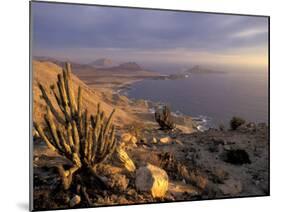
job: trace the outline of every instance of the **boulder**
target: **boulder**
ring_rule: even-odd
[[[172,138],[168,136],[166,137],[160,138],[160,143],[165,144],[171,143],[172,142]]]
[[[137,140],[137,138],[133,135],[129,133],[123,133],[121,136],[121,142],[125,144],[126,145],[131,145],[136,146]]]
[[[69,205],[70,203],[70,207],[74,207],[74,206],[79,204],[81,201],[81,197],[78,195],[76,195],[71,199]]]
[[[155,198],[159,198],[164,197],[168,189],[168,184],[169,186],[168,180],[168,176],[165,170],[150,164],[146,164],[148,165],[139,168],[136,172],[136,188],[140,191],[148,192]]]
[[[157,140],[154,136],[151,141],[152,144],[157,144],[158,141]]]

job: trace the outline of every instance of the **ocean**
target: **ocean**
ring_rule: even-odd
[[[188,74],[188,78],[175,80],[145,80],[135,83],[131,87],[126,93],[130,98],[139,99],[143,99],[158,102],[169,105],[173,112],[180,113],[191,116],[195,119],[200,121],[205,128],[213,127],[217,127],[222,124],[228,127],[230,119],[234,116],[238,116],[243,118],[247,121],[256,122],[268,122],[268,73],[264,71],[238,71],[240,72]]]

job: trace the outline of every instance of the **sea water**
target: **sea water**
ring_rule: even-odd
[[[127,95],[132,98],[139,99],[144,99],[162,103],[170,106],[173,112],[182,113],[191,116],[202,123],[204,127],[217,127],[222,124],[228,127],[230,119],[234,116],[238,116],[252,122],[268,122],[268,73],[265,71],[240,71],[238,72],[190,74],[186,78],[174,80],[143,80],[132,85],[131,89],[127,91]]]

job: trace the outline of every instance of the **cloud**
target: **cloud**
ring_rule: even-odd
[[[264,28],[256,28],[248,29],[235,33],[234,33],[232,37],[237,38],[247,38],[251,37],[251,38],[256,36],[264,34],[267,35],[268,31],[268,29],[263,27]]]
[[[139,57],[139,60],[160,61],[162,60],[174,62],[184,61],[192,55],[193,60],[198,60],[196,57],[204,58],[207,62],[211,60],[207,58],[217,58],[218,54],[223,59],[222,55],[245,55],[245,50],[250,49],[259,48],[265,58],[267,54],[267,30],[268,22],[267,18],[261,17],[216,14],[185,12],[181,12],[120,8],[63,4],[56,4],[37,2],[32,2],[33,26],[33,48],[35,53],[54,54],[62,56],[62,53],[70,55],[78,60],[84,61],[100,54],[104,57],[114,56],[119,60],[126,59],[126,57]],[[257,54],[253,51],[247,53],[248,56]]]

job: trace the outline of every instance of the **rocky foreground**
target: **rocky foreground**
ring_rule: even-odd
[[[94,185],[86,189],[93,206],[128,204],[158,202],[207,199],[230,197],[255,196],[268,195],[268,169],[268,130],[265,124],[256,125],[252,123],[243,125],[234,131],[222,131],[213,129],[203,132],[197,132],[190,134],[183,133],[177,129],[173,131],[166,132],[153,128],[144,129],[140,132],[119,133],[121,142],[119,148],[111,159],[97,169],[101,179],[106,186],[102,189]],[[76,190],[62,191],[60,178],[55,167],[59,164],[67,165],[67,161],[47,149],[39,138],[35,142],[34,163],[34,195],[35,209],[83,207],[90,207],[86,202],[81,202],[80,191]]]

